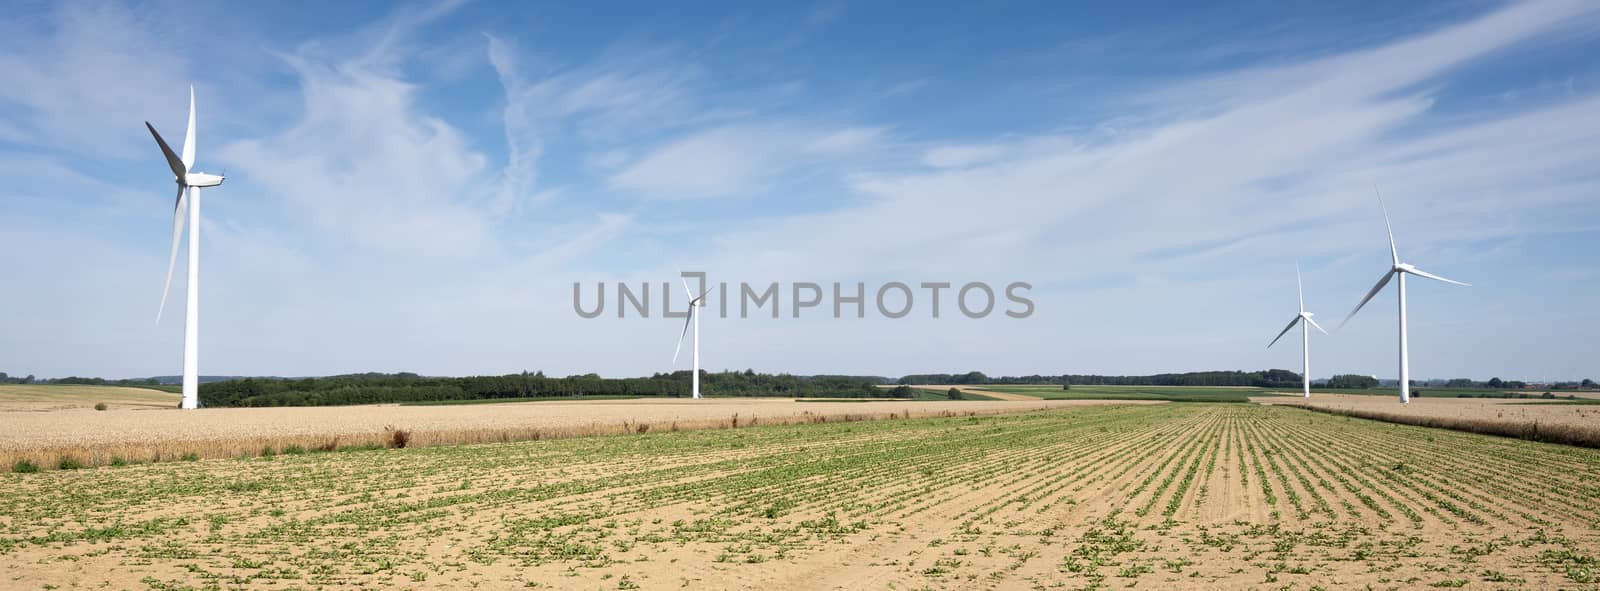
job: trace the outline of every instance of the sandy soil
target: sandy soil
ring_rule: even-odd
[[[166,464],[0,477],[0,579],[19,589],[115,588],[342,589],[757,589],[1344,588],[1577,588],[1600,540],[1600,510],[1592,485],[1600,475],[1600,452],[1249,405],[1180,404],[1075,408],[1008,416],[839,424]]]

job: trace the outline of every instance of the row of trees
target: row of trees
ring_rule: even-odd
[[[1473,380],[1469,378],[1458,378],[1447,380],[1442,387],[1457,389],[1479,388],[1502,389],[1523,389],[1528,387],[1527,382],[1512,380],[1502,380],[1498,377],[1494,377],[1487,381],[1481,382]],[[1589,382],[1589,380],[1584,380],[1584,382]]]
[[[1346,374],[1332,376],[1327,382],[1326,387],[1337,389],[1364,389],[1375,388],[1379,386],[1379,382],[1376,378],[1364,375]]]
[[[16,377],[10,376],[5,372],[0,372],[0,384],[30,384],[36,381],[35,376],[31,375],[31,374],[25,377]]]
[[[1290,387],[1300,384],[1300,374],[1288,370],[1272,369],[1263,371],[1222,371],[1175,373],[1135,376],[1081,375],[1070,374],[1053,376],[1030,375],[1026,376],[990,378],[981,372],[974,371],[963,374],[920,374],[904,376],[898,380],[898,384],[911,385],[948,384],[953,385],[1008,384],[1101,385],[1207,386],[1252,386],[1272,388]]]
[[[1053,384],[1058,385],[1131,385],[1184,386],[1252,386],[1272,388],[1296,387],[1302,382],[1300,374],[1288,370],[1273,369],[1262,371],[1222,371],[1175,373],[1135,376],[1084,375],[1070,374],[1055,376],[1043,376],[1039,375],[992,377],[976,371],[960,374],[915,374],[902,377],[896,382],[905,385]],[[1482,382],[1464,378],[1451,379],[1443,383],[1443,387],[1455,389],[1479,388],[1494,389],[1526,389],[1531,388],[1555,390],[1596,389],[1596,382],[1590,379],[1578,381],[1531,385],[1525,381],[1505,380],[1496,377]],[[1326,387],[1348,389],[1377,388],[1380,381],[1370,376],[1346,374],[1334,376],[1327,381]]]
[[[682,371],[637,378],[603,378],[593,373],[559,378],[545,376],[542,372],[450,378],[425,377],[414,374],[362,374],[300,379],[245,379],[203,384],[200,389],[202,405],[214,407],[243,406],[307,406],[542,397],[621,396],[685,396],[690,392],[691,372]],[[701,391],[712,396],[835,397],[909,397],[911,392],[877,388],[880,379],[845,376],[797,376],[785,374],[759,374],[748,370],[744,372],[701,373]]]
[[[31,375],[20,377],[11,376],[4,372],[0,372],[0,384],[50,384],[73,385],[107,385],[130,386],[158,385],[159,381],[155,378],[135,379],[107,380],[103,378],[93,377],[89,378],[73,376],[61,378],[40,380]]]
[[[370,373],[299,379],[250,378],[201,383],[201,402],[208,406],[304,406],[543,397],[620,396],[685,396],[690,391],[690,371],[680,371],[637,378],[603,378],[595,374],[551,378],[538,371],[500,376],[428,377],[406,372],[392,374]],[[711,396],[851,397],[910,398],[916,395],[907,385],[1057,384],[1067,388],[1073,385],[1251,386],[1274,388],[1299,387],[1300,375],[1294,372],[1279,369],[1252,372],[1236,371],[1199,372],[1128,376],[1081,375],[992,377],[976,371],[958,374],[915,374],[896,379],[869,376],[760,374],[753,371],[712,373],[702,371],[701,390]],[[138,386],[159,384],[158,379],[113,380],[73,377],[37,381],[32,375],[19,378],[0,372],[0,383],[24,384],[37,383]],[[1493,378],[1484,382],[1461,379],[1447,381],[1448,388],[1526,389],[1527,383]],[[1335,375],[1325,383],[1328,388],[1367,389],[1379,387],[1379,381],[1367,375]],[[1594,389],[1594,381],[1588,380],[1536,386],[1541,389]],[[893,389],[876,387],[892,382],[902,385]]]

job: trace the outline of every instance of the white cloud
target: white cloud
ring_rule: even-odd
[[[651,198],[686,199],[748,195],[766,191],[786,173],[799,170],[835,175],[845,175],[856,156],[876,148],[885,132],[883,128],[869,127],[831,128],[784,123],[768,125],[728,126],[693,133],[669,142],[638,159],[610,178],[610,186]]]
[[[886,128],[876,127],[852,127],[825,134],[810,142],[807,147],[808,151],[824,154],[847,154],[861,151],[872,147],[882,139],[886,132]]]
[[[332,67],[300,61],[296,65],[306,97],[305,119],[282,134],[262,139],[238,141],[225,147],[219,156],[250,182],[271,189],[298,218],[315,224],[321,231],[339,235],[366,247],[420,254],[468,254],[480,249],[488,238],[493,219],[472,201],[481,194],[485,157],[471,149],[466,138],[445,122],[416,113],[410,85],[350,67]]]
[[[779,158],[779,143],[786,141],[757,130],[724,128],[695,134],[667,145],[644,157],[613,177],[611,183],[616,187],[657,197],[680,198],[723,197],[759,189],[759,184],[777,172],[784,164]]]
[[[501,186],[495,201],[495,209],[500,212],[516,210],[521,202],[535,187],[536,169],[543,147],[529,112],[535,100],[517,70],[516,59],[510,47],[493,36],[488,36],[488,55],[506,93],[507,103],[503,113],[503,126],[507,148],[507,161],[503,169]]]
[[[147,133],[137,123],[163,113],[179,113],[187,92],[187,59],[160,38],[146,34],[139,15],[120,5],[61,3],[41,22],[20,19],[0,25],[0,92],[0,106],[11,104],[27,114],[0,126],[0,135],[12,141],[31,140],[42,146],[98,156],[133,157],[153,149]]]
[[[963,145],[941,146],[930,149],[924,155],[922,161],[929,166],[939,168],[960,168],[994,161],[1006,155],[1007,146],[989,144],[987,145]]]

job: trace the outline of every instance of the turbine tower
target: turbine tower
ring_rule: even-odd
[[[1299,296],[1299,314],[1269,343],[1268,349],[1297,324],[1301,324],[1302,332],[1303,372],[1303,393],[1306,398],[1310,398],[1309,357],[1309,328],[1314,327],[1325,335],[1329,334],[1312,319],[1313,313],[1305,311],[1303,299],[1303,288],[1298,265],[1296,262],[1297,286],[1297,292]]]
[[[186,217],[189,231],[183,383],[181,409],[198,409],[198,320],[200,188],[220,185],[224,180],[223,176],[191,171],[194,162],[196,146],[194,91],[191,84],[188,124],[181,157],[173,151],[149,121],[144,122],[161,150],[175,178],[177,189],[174,211],[172,242],[166,279],[156,321],[161,319],[169,291],[178,248]]]
[[[673,360],[675,366],[681,350],[684,338],[687,334],[692,323],[694,330],[693,359],[692,390],[692,399],[700,399],[700,377],[699,336],[698,325],[699,315],[696,309],[705,306],[704,298],[710,290],[709,286],[698,298],[690,290],[686,281],[679,278],[683,283],[686,294],[689,298],[689,309],[684,328],[680,336]]]
[[[1393,278],[1397,279],[1399,339],[1399,390],[1401,402],[1408,403],[1410,399],[1406,309],[1406,275],[1413,275],[1462,286],[1471,286],[1466,283],[1449,279],[1423,271],[1410,264],[1401,262],[1398,256],[1391,225],[1379,192],[1378,198],[1384,217],[1391,248],[1392,266],[1340,324],[1340,329]]]

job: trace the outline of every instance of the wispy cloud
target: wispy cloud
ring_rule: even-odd
[[[0,105],[16,108],[0,117],[0,140],[16,142],[29,141],[34,145],[92,155],[125,158],[140,154],[149,138],[137,122],[151,118],[153,113],[174,111],[170,107],[187,94],[187,59],[159,37],[147,35],[140,16],[131,9],[114,4],[61,3],[39,22],[10,20],[0,28]]]
[[[420,254],[466,254],[478,251],[488,239],[493,219],[473,200],[483,195],[486,160],[461,133],[446,122],[417,113],[410,85],[350,63],[329,65],[291,57],[306,98],[304,120],[279,135],[230,143],[219,155],[252,183],[269,188],[297,218],[311,223],[330,234],[344,236],[362,246]]]

